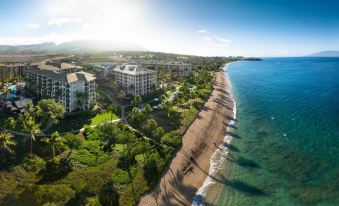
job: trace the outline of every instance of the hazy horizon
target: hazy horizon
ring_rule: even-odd
[[[117,42],[124,42],[138,46],[150,51],[154,51],[207,56],[265,56],[269,57],[290,56],[303,56],[325,50],[339,50],[339,15],[336,10],[339,6],[339,1],[327,0],[323,2],[302,0],[297,2],[287,1],[269,1],[265,0],[255,1],[220,1],[214,0],[206,2],[189,0],[183,2],[178,0],[168,1],[142,0],[101,0],[97,1],[87,0],[36,0],[30,1],[15,0],[11,1],[0,2],[0,16],[2,20],[0,24],[0,45],[21,45],[51,42],[58,44],[71,41],[90,39],[105,39]]]

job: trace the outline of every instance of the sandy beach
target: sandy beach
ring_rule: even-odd
[[[215,80],[214,89],[212,93],[195,120],[184,135],[182,148],[178,151],[163,175],[158,185],[153,192],[144,196],[140,201],[139,206],[187,205],[191,205],[192,199],[195,195],[197,191],[202,185],[208,174],[210,165],[210,159],[219,144],[221,144],[225,136],[226,128],[233,115],[233,102],[230,96],[228,82],[224,71],[220,71],[215,73]]]

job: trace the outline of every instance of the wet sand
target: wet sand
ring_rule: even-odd
[[[207,177],[210,165],[210,159],[216,149],[222,142],[225,136],[226,128],[233,114],[233,102],[230,96],[228,82],[224,71],[220,71],[215,74],[214,90],[194,121],[189,128],[183,137],[183,147],[178,151],[165,171],[157,187],[150,193],[141,198],[139,206],[187,205],[191,205],[192,199]]]

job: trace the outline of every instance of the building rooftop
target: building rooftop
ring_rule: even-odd
[[[114,62],[104,62],[100,63],[96,63],[92,65],[101,69],[112,70],[117,66],[118,66],[118,64]]]
[[[32,103],[32,99],[28,98],[20,100],[14,102],[14,104],[18,109],[22,109],[25,108],[28,104]]]
[[[94,75],[83,71],[79,72],[77,72],[75,73],[78,79],[78,80],[82,81],[86,81],[86,82],[95,80],[96,78]]]
[[[162,61],[150,60],[141,60],[143,61],[138,61],[139,64],[157,65],[163,65],[178,66],[178,65],[185,66],[190,66],[191,64],[178,61],[160,60]]]
[[[138,65],[126,64],[122,64],[124,65],[119,65],[113,69],[115,70],[113,71],[117,71],[123,73],[135,75],[142,74],[147,74],[156,73],[156,71],[148,69],[142,66]]]
[[[3,66],[8,67],[13,67],[22,66],[26,66],[26,64],[18,63],[5,64],[1,64],[0,62],[0,66],[3,67]]]
[[[58,71],[62,70],[73,69],[73,68],[77,69],[81,69],[82,67],[71,64],[65,63],[52,62],[48,61],[46,62],[45,62],[38,64],[38,68],[42,70]]]
[[[49,70],[45,70],[29,69],[30,72],[50,78],[59,82],[68,83],[70,83],[78,81],[83,81],[87,82],[95,80],[96,78],[94,75],[86,72],[80,71],[82,72],[76,72],[68,74],[62,73],[57,73],[54,71]]]

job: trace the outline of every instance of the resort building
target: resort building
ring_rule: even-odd
[[[156,71],[148,69],[144,67],[139,65],[135,65],[123,64],[124,65],[119,65],[115,67],[113,71],[114,71],[115,80],[118,84],[124,88],[127,93],[134,96],[139,95],[143,96],[149,94],[155,90],[157,82],[157,80]]]
[[[17,101],[11,102],[13,101],[6,101],[6,102],[2,104],[2,108],[3,107],[9,111],[15,113],[22,113],[26,111],[26,106],[27,108],[28,104],[32,103],[32,99],[28,98],[24,98],[22,99]]]
[[[3,81],[8,80],[12,78],[18,77],[22,77],[25,73],[25,71],[29,65],[27,64],[0,64],[0,81]]]
[[[114,68],[119,65],[118,64],[114,62],[104,62],[100,63],[96,63],[92,65],[95,67],[96,67],[96,75],[98,79],[103,79],[108,80],[112,78],[114,74]]]
[[[139,61],[137,64],[153,69],[159,72],[159,71],[163,70],[164,71],[168,71],[173,72],[174,76],[177,77],[189,77],[192,73],[192,65],[190,64],[177,61],[158,61],[147,60],[143,61]]]
[[[40,64],[36,64],[31,66],[37,68],[41,70],[47,70],[55,72],[55,73],[68,74],[81,71],[82,69],[82,67],[81,66],[77,66],[72,64],[55,62],[51,61],[45,61],[47,62],[43,62]]]
[[[42,98],[51,98],[65,106],[64,107],[66,112],[72,112],[78,109],[86,110],[91,108],[95,103],[96,98],[95,89],[95,81],[96,77],[92,74],[81,71],[82,72],[72,72],[74,71],[81,70],[81,67],[76,67],[61,63],[59,67],[59,65],[52,66],[51,64],[43,65],[41,64],[37,66],[29,68],[26,73],[28,88],[37,95]]]

